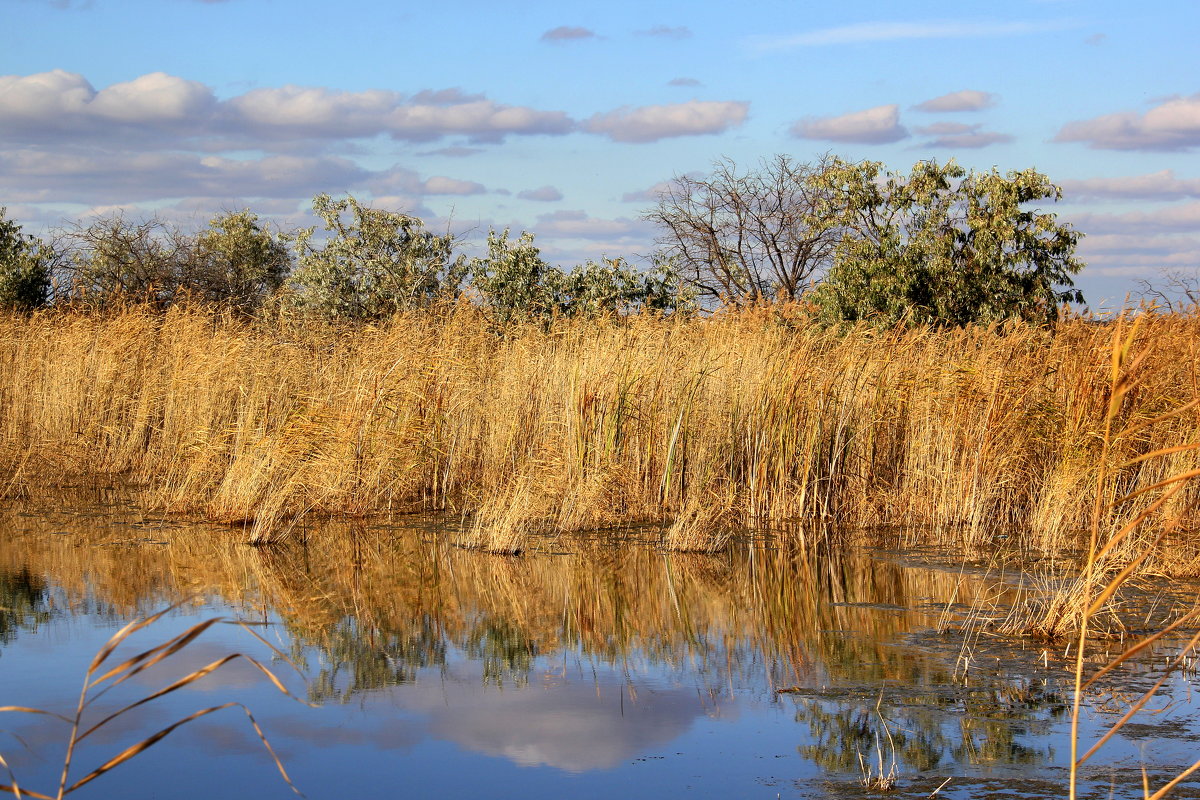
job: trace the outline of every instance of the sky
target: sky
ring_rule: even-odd
[[[1038,168],[1064,189],[1062,202],[1042,205],[1085,234],[1078,253],[1087,264],[1077,281],[1094,309],[1120,305],[1125,296],[1200,271],[1200,1],[1014,0],[1005,3],[926,0],[859,2],[610,0],[606,3],[340,0],[0,0],[0,206],[32,233],[98,215],[157,216],[193,230],[221,211],[248,208],[286,227],[312,223],[311,199],[316,193],[351,194],[368,204],[420,216],[433,230],[451,230],[477,244],[491,228],[533,231],[546,259],[569,267],[590,258],[624,256],[637,264],[654,250],[657,229],[643,218],[659,185],[677,175],[705,173],[719,157],[749,168],[779,152],[807,162],[829,153],[906,172],[920,159],[950,160],[977,170]]]

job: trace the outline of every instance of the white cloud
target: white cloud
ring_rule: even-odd
[[[452,195],[463,196],[486,193],[486,187],[477,182],[451,178],[443,176],[434,176],[423,182],[424,193],[432,195]]]
[[[1040,33],[1076,27],[1075,23],[1068,21],[1027,22],[1019,21],[974,21],[932,20],[921,22],[871,22],[821,29],[793,35],[752,37],[746,41],[754,50],[767,51],[809,46],[836,45],[899,40],[985,38]]]
[[[667,85],[673,87],[698,87],[702,85],[700,81],[694,78],[688,77],[677,77],[668,81]]]
[[[914,108],[920,111],[933,113],[978,111],[994,106],[997,101],[997,96],[991,93],[975,90],[962,90],[930,99],[918,104]]]
[[[563,195],[556,187],[549,185],[545,185],[535,189],[521,191],[516,195],[520,199],[542,202],[555,202],[563,199]]]
[[[217,103],[212,90],[203,84],[169,75],[161,71],[141,76],[131,81],[111,85],[97,93],[90,103],[92,113],[124,123],[139,124],[158,122],[181,122],[197,118],[209,112]]]
[[[361,182],[370,174],[346,158],[274,155],[252,160],[174,152],[115,153],[102,150],[43,150],[28,148],[0,152],[0,194],[29,202],[122,203],[191,196],[236,197],[287,197],[310,196],[320,191],[345,189]]]
[[[899,122],[898,104],[890,104],[832,117],[803,119],[791,127],[791,134],[800,138],[854,143],[875,144],[891,143],[908,137],[909,133]]]
[[[667,192],[671,187],[670,181],[660,181],[650,186],[645,189],[624,193],[620,199],[624,202],[657,202],[661,194]]]
[[[604,135],[615,141],[628,142],[652,142],[665,138],[722,133],[743,123],[748,115],[749,103],[734,101],[691,101],[685,103],[647,106],[632,108],[625,107],[608,112],[594,115],[583,123],[583,129],[589,132]]]
[[[1172,205],[1150,211],[1137,211],[1113,214],[1101,213],[1087,213],[1071,214],[1070,221],[1082,231],[1099,233],[1134,232],[1143,234],[1161,232],[1200,232],[1200,201]]]
[[[474,141],[500,141],[509,135],[566,134],[577,128],[566,112],[505,105],[457,89],[425,90],[408,97],[390,90],[342,91],[320,87],[287,86],[257,89],[219,103],[208,86],[162,73],[153,73],[96,91],[83,76],[61,70],[27,76],[0,76],[0,138],[40,145],[50,138],[77,138],[92,144],[105,140],[150,142],[157,134],[163,147],[176,147],[189,140],[194,147],[276,149],[277,143],[298,140],[316,141],[389,135],[396,139],[419,141],[459,135]]]
[[[1200,196],[1200,179],[1177,179],[1172,170],[1166,169],[1145,175],[1110,178],[1096,178],[1077,180],[1065,180],[1057,182],[1063,190],[1065,199],[1093,199],[1098,198],[1172,200]]]
[[[983,131],[981,124],[968,125],[959,123],[941,122],[917,128],[916,132],[921,135],[936,137],[922,145],[926,147],[934,147],[950,149],[976,149],[999,143],[1013,142],[1013,136],[996,132]]]
[[[548,30],[541,35],[540,40],[548,42],[557,43],[596,38],[597,34],[592,30],[584,27],[570,26],[560,26],[555,28]]]
[[[578,239],[623,241],[632,238],[644,239],[647,233],[653,233],[653,226],[645,221],[626,218],[607,219],[591,217],[583,210],[564,210],[538,216],[533,230],[540,236],[555,236]]]
[[[56,120],[61,124],[65,121],[85,114],[89,104],[96,95],[94,88],[80,75],[62,70],[24,76],[10,75],[0,76],[0,133],[9,130],[53,124]]]
[[[1084,142],[1094,149],[1161,151],[1184,151],[1200,146],[1200,93],[1185,97],[1173,97],[1161,102],[1143,114],[1132,112],[1121,112],[1066,124],[1054,138],[1059,142]]]

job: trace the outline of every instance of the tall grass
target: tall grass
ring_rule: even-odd
[[[529,546],[531,535],[646,521],[672,523],[667,544],[685,549],[711,550],[739,526],[803,522],[924,525],[975,543],[1002,531],[1025,531],[1037,546],[1065,546],[1089,528],[1096,501],[1104,509],[1099,527],[1113,532],[1151,506],[1147,494],[1115,507],[1109,501],[1198,466],[1195,450],[1179,449],[1143,462],[1137,457],[1194,441],[1195,412],[1147,424],[1197,397],[1197,315],[1147,316],[1140,333],[1146,343],[1145,380],[1114,410],[1123,432],[1104,445],[1113,325],[1073,319],[1049,331],[1022,326],[882,332],[866,327],[837,331],[811,325],[800,310],[778,305],[692,321],[648,316],[606,321],[572,320],[495,335],[469,304],[400,316],[375,327],[337,328],[285,320],[249,321],[199,309],[175,309],[164,315],[133,309],[112,315],[50,314],[0,317],[0,490],[10,495],[63,476],[114,474],[143,485],[148,503],[250,526],[253,541],[270,541],[307,513],[344,514],[438,510],[462,516],[464,545],[510,552]],[[1150,514],[1149,525],[1192,507],[1197,491],[1189,486]],[[1178,572],[1197,572],[1200,561],[1182,540],[1169,563]],[[1100,468],[1115,477],[1101,486],[1095,479]]]

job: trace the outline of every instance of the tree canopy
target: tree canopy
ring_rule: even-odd
[[[916,164],[909,175],[882,172],[881,165],[874,162],[846,165],[823,174],[822,180],[837,202],[841,232],[830,271],[811,297],[824,316],[839,320],[871,320],[885,324],[902,322],[960,325],[1014,318],[1035,322],[1055,321],[1063,302],[1083,302],[1082,294],[1073,288],[1073,277],[1084,265],[1074,255],[1080,234],[1048,212],[1025,207],[1040,200],[1058,200],[1061,192],[1046,176],[1031,169],[1006,173],[966,171],[952,161],[944,165],[929,161]]]
[[[1062,302],[1083,302],[1071,279],[1083,266],[1073,253],[1081,234],[1030,204],[1060,198],[1060,190],[1037,170],[975,173],[950,162],[919,161],[908,174],[885,171],[879,162],[849,162],[827,155],[812,164],[799,164],[783,154],[744,172],[729,160],[718,161],[708,177],[681,176],[669,183],[646,218],[659,224],[663,248],[678,260],[687,279],[700,294],[725,306],[768,300],[807,298],[827,320],[870,320],[884,325],[902,322],[958,325],[1016,317],[1031,321],[1053,321]]]

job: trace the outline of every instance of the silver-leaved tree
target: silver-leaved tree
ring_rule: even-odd
[[[352,197],[336,200],[323,193],[314,198],[313,207],[329,235],[318,242],[315,227],[300,230],[293,239],[298,265],[288,280],[286,302],[298,310],[329,318],[359,320],[384,318],[398,311],[429,306],[458,294],[468,270],[465,256],[453,256],[454,238],[449,234],[438,235],[426,229],[421,219],[404,214],[365,206]]]

